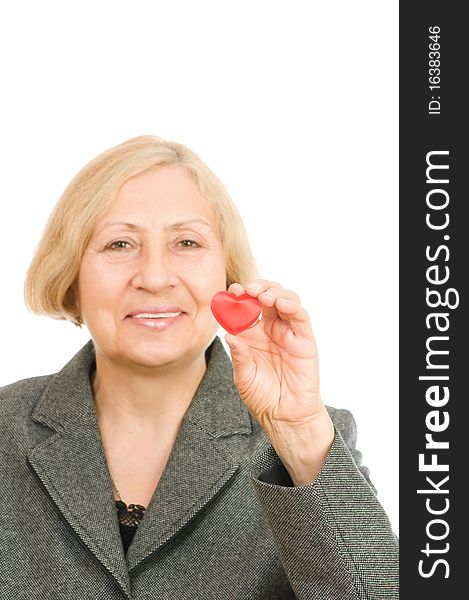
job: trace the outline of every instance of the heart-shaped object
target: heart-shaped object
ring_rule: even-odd
[[[236,335],[248,328],[256,322],[261,312],[261,304],[257,299],[245,294],[237,296],[231,292],[222,291],[215,294],[211,301],[211,310],[219,324],[228,332]]]

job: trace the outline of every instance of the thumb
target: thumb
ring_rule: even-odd
[[[252,354],[248,344],[241,338],[231,334],[227,333],[224,338],[230,349],[231,356],[234,369],[237,378],[248,379],[253,371],[255,366],[252,358]]]

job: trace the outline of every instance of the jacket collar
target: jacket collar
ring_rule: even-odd
[[[233,380],[232,364],[219,337],[217,335],[205,351],[207,368],[185,416],[198,424],[213,437],[220,437],[237,433],[251,433],[251,423],[248,411],[240,398]],[[91,339],[52,379],[39,400],[32,414],[33,419],[57,431],[65,431],[74,425],[77,420],[95,412],[95,408],[90,380],[92,372],[96,367],[95,348]],[[67,401],[62,397],[65,391],[67,395]],[[220,393],[223,393],[223,402],[220,402]]]
[[[252,431],[250,415],[241,400],[233,381],[232,364],[219,338],[215,337],[206,351],[207,369],[184,417],[164,472],[126,556],[121,542],[111,482],[96,416],[90,380],[90,375],[95,365],[95,353],[92,341],[88,342],[59,373],[53,376],[32,412],[32,419],[54,430],[53,434],[32,448],[28,454],[28,459],[46,492],[75,534],[109,573],[127,597],[131,598],[129,572],[150,557],[192,520],[222,489],[237,471],[245,456],[247,439]]]

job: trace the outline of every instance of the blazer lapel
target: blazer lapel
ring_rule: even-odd
[[[181,531],[226,485],[238,470],[243,459],[242,444],[228,442],[234,436],[251,434],[252,428],[249,414],[238,393],[233,381],[232,364],[219,338],[216,337],[206,352],[207,369],[184,417],[165,469],[141,523],[129,548],[127,555],[129,572],[147,559]]]
[[[95,413],[89,376],[94,357],[93,342],[89,342],[51,381],[31,414],[34,420],[54,429],[55,433],[39,444],[28,453],[28,460],[57,508],[78,537],[112,576],[126,595],[131,598],[128,570],[119,531],[112,486]]]
[[[28,459],[52,500],[75,533],[112,576],[126,595],[130,598],[129,572],[152,555],[191,521],[229,481],[237,471],[243,459],[242,444],[232,443],[230,439],[251,434],[252,428],[249,413],[240,398],[233,381],[232,364],[219,338],[215,338],[206,351],[207,368],[197,391],[184,417],[165,470],[125,557],[120,537],[111,482],[96,416],[90,381],[90,371],[96,365],[92,340],[52,379],[33,411],[32,418],[54,430],[53,434],[30,451]]]

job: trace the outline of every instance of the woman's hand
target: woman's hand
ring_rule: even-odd
[[[248,329],[235,336],[227,333],[225,339],[231,350],[234,374],[234,382],[246,407],[267,433],[275,449],[296,485],[303,485],[312,481],[319,471],[334,438],[334,427],[320,396],[318,363],[316,345],[308,313],[301,305],[298,295],[275,282],[257,279],[244,288],[238,283],[231,284],[228,291],[237,295],[245,293],[258,299],[262,307],[262,318]]]

